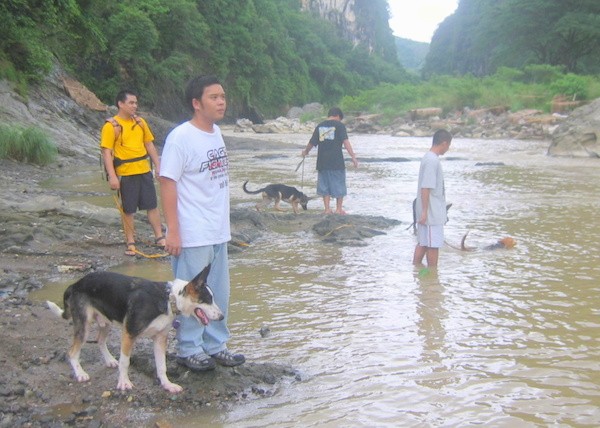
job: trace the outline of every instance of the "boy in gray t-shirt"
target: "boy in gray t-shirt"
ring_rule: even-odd
[[[447,217],[443,172],[439,158],[447,152],[451,144],[452,136],[448,131],[439,130],[434,134],[431,148],[422,158],[419,172],[417,198],[415,207],[417,224],[417,236],[418,242],[414,252],[413,265],[421,265],[424,257],[426,257],[428,267],[437,267],[439,249],[443,244],[444,240],[443,227],[446,221]]]

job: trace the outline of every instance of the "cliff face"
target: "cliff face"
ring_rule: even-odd
[[[330,22],[334,23],[344,38],[352,42],[355,46],[361,42],[371,47],[372,43],[363,36],[361,36],[361,32],[357,25],[356,8],[356,4],[355,0],[301,0],[302,10],[313,14]]]
[[[106,118],[116,113],[116,109],[105,106],[89,91],[82,85],[71,78],[57,63],[50,74],[46,76],[42,83],[31,86],[27,99],[17,94],[10,83],[0,78],[0,123],[27,127],[32,126],[40,129],[48,135],[57,145],[59,156],[58,164],[69,165],[86,162],[99,168],[99,142],[100,130]],[[164,139],[175,124],[145,112],[140,112],[143,117],[149,119],[158,145],[162,145]]]

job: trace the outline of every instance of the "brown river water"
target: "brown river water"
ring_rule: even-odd
[[[302,373],[303,381],[281,385],[274,396],[234,405],[228,410],[207,409],[175,422],[176,426],[259,427],[338,427],[454,427],[458,426],[533,427],[600,426],[600,229],[598,225],[600,172],[600,160],[550,158],[545,155],[548,142],[455,140],[443,160],[448,202],[452,202],[445,238],[450,245],[441,250],[438,273],[412,267],[411,262],[415,239],[408,227],[412,220],[411,202],[415,194],[419,160],[430,145],[430,138],[350,135],[361,164],[357,170],[349,166],[345,210],[352,214],[375,215],[401,220],[403,224],[371,239],[366,247],[339,247],[317,241],[310,230],[289,234],[271,233],[254,242],[249,250],[230,256],[232,289],[230,324],[233,336],[228,347],[243,352],[249,360],[263,359],[290,364]],[[249,178],[251,188],[277,181],[301,187],[308,195],[315,195],[314,153],[295,173],[307,135],[262,135],[253,137],[281,142],[281,150],[230,150],[232,206],[252,207],[259,197],[242,193],[241,184]],[[128,262],[114,270],[157,279],[171,279],[169,263],[162,261]],[[469,230],[467,245],[480,248],[508,235],[517,240],[517,246],[509,250],[463,252],[453,248]],[[36,298],[58,300],[67,284],[48,284]],[[271,334],[262,339],[257,331],[263,326],[270,327]],[[322,210],[321,200],[310,201],[309,210]],[[87,202],[112,205],[110,196]],[[78,186],[98,186],[96,177]]]

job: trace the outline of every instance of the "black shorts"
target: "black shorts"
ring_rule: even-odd
[[[152,172],[147,172],[149,173],[127,176],[122,176],[120,180],[120,191],[123,210],[126,214],[132,214],[138,210],[148,210],[157,208],[157,197]]]

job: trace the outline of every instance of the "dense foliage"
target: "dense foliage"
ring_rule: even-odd
[[[485,0],[460,0],[457,10],[440,25],[433,37],[423,70],[425,75],[457,75],[472,74],[476,76],[491,75],[501,66],[520,68],[533,64],[544,64],[562,67],[565,72],[583,74],[600,74],[600,2],[596,0],[506,0],[493,1]]]
[[[300,11],[299,0],[8,0],[0,3],[0,74],[13,80],[38,78],[49,70],[55,57],[105,102],[111,104],[118,89],[128,87],[139,90],[143,106],[172,119],[185,114],[179,101],[182,89],[188,78],[196,74],[211,73],[219,76],[226,87],[232,113],[251,118],[257,111],[269,115],[281,113],[287,107],[314,101],[330,104],[336,102],[344,95],[356,95],[361,89],[373,87],[383,82],[400,83],[407,78],[395,55],[393,37],[387,23],[388,13],[386,0],[356,0],[356,12],[361,28],[371,28],[370,44],[354,46],[341,37],[336,26]]]
[[[445,112],[460,111],[466,108],[475,109],[489,107],[500,107],[513,111],[529,108],[550,112],[552,100],[557,96],[564,96],[570,100],[584,100],[600,97],[600,77],[583,76],[570,73],[564,74],[559,67],[544,65],[532,65],[520,70],[512,68],[502,67],[492,76],[476,77],[469,75],[461,77],[435,76],[418,84],[404,84],[396,85],[386,84],[364,91],[358,96],[348,96],[341,101],[342,108],[348,113],[365,111],[383,114],[382,122],[389,121],[415,108],[441,107]]]
[[[142,107],[175,121],[188,115],[181,102],[181,93],[188,78],[196,74],[211,73],[221,77],[227,90],[230,115],[254,120],[282,114],[291,106],[316,101],[329,105],[342,101],[345,109],[396,114],[411,108],[440,106],[447,110],[506,104],[509,108],[532,107],[547,110],[553,97],[560,94],[570,99],[583,100],[600,96],[597,78],[585,76],[600,73],[600,3],[596,0],[460,0],[457,10],[440,25],[434,36],[422,70],[425,80],[420,81],[413,69],[418,67],[426,45],[412,46],[395,42],[387,22],[389,14],[387,0],[354,0],[356,34],[349,35],[339,23],[341,14],[326,22],[311,13],[301,12],[299,0],[7,0],[0,2],[0,77],[9,78],[23,94],[28,84],[46,74],[57,60],[108,104],[112,104],[115,93],[124,86],[140,91]],[[398,60],[398,52],[405,64],[409,57],[415,60],[407,73]]]

